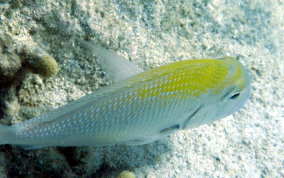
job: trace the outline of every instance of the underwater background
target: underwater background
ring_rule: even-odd
[[[193,1],[147,0],[141,1],[115,0],[111,1],[89,0],[0,0],[0,120],[2,124],[15,124],[59,107],[111,83],[105,76],[104,72],[96,63],[93,54],[77,44],[76,39],[92,40],[96,43],[113,50],[119,55],[131,61],[146,70],[179,60],[231,56],[236,58],[249,70],[252,81],[252,94],[249,101],[242,110],[234,114],[232,118],[222,120],[190,130],[180,131],[160,141],[140,146],[122,146],[50,148],[26,151],[16,145],[0,145],[0,177],[118,177],[198,177],[284,177],[284,61],[284,2],[280,0],[265,1],[261,0],[242,1],[199,0]]]

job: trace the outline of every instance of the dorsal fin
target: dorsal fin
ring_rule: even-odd
[[[114,52],[110,50],[108,50],[90,41],[78,40],[81,45],[92,51],[97,58],[97,61],[100,66],[105,70],[106,74],[114,83],[119,81],[130,77],[145,71],[143,69],[137,66],[128,60],[125,59],[119,56]]]

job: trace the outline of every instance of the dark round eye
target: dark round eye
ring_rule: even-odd
[[[233,99],[233,100],[238,98],[240,94],[239,92],[234,94],[229,98],[232,99]]]

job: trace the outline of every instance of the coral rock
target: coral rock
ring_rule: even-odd
[[[16,51],[15,44],[10,36],[6,35],[1,36],[0,34],[0,85],[4,85],[10,82],[17,71],[21,68],[22,64],[22,62]]]

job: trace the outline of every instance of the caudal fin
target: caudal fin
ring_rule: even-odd
[[[0,145],[7,144],[9,143],[9,139],[8,137],[10,130],[11,127],[6,125],[0,124]]]

